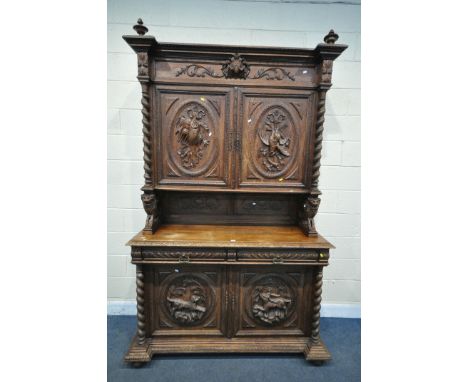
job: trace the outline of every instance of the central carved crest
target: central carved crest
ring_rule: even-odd
[[[177,153],[180,157],[182,162],[182,166],[189,169],[196,167],[203,155],[205,149],[209,144],[210,142],[208,138],[211,134],[207,122],[207,112],[204,107],[196,103],[190,103],[185,108],[176,122],[176,126],[175,133],[179,147]]]
[[[237,78],[246,79],[250,72],[250,67],[246,60],[237,53],[236,52],[229,60],[224,63],[222,67],[222,71],[226,79],[227,78]]]

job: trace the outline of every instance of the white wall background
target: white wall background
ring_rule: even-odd
[[[134,34],[132,27],[140,16],[159,42],[206,43],[314,48],[332,27],[339,35],[339,42],[348,44],[349,48],[335,61],[332,87],[327,96],[324,145],[320,185],[323,194],[317,225],[319,232],[338,247],[331,252],[330,266],[324,271],[323,304],[360,304],[360,6],[358,0],[343,4],[331,1],[299,1],[185,0],[166,1],[162,0],[108,0],[108,240],[108,300],[133,301],[135,297],[135,268],[130,262],[130,249],[124,245],[134,234],[143,228],[145,216],[140,199],[140,188],[143,183],[142,143],[140,102],[141,90],[136,78],[137,71],[136,56],[122,38],[122,34]]]

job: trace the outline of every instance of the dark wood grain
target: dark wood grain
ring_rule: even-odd
[[[149,361],[155,353],[234,352],[302,352],[308,361],[325,361],[331,357],[320,336],[320,309],[322,289],[323,267],[327,266],[332,245],[318,233],[314,219],[320,207],[319,181],[326,95],[331,86],[333,62],[348,46],[335,43],[339,36],[331,30],[315,49],[307,49],[161,43],[151,36],[140,18],[134,28],[137,35],[122,36],[137,55],[137,77],[142,89],[142,120],[144,173],[142,201],[147,217],[143,230],[130,240],[132,263],[137,265],[137,334],[124,360],[136,364]]]

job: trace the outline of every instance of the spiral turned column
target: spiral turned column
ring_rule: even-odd
[[[311,344],[318,344],[320,340],[320,319],[321,299],[323,279],[323,267],[318,267],[315,274],[314,285],[313,299],[312,314],[312,319]]]
[[[144,302],[144,274],[142,265],[136,265],[136,281],[137,289],[136,287],[137,297],[137,335],[139,345],[144,344],[146,335],[145,313]]]
[[[142,107],[142,113],[143,117],[142,121],[143,127],[143,137],[144,165],[144,172],[145,186],[152,186],[152,149],[151,136],[150,113],[149,86],[148,82],[141,82],[142,90],[142,97],[141,101]]]
[[[311,181],[312,191],[318,191],[318,182],[320,174],[321,156],[324,126],[325,105],[326,95],[326,90],[321,90],[319,93],[319,99],[317,113],[317,117],[315,133],[314,146],[313,160],[312,165],[312,174]]]

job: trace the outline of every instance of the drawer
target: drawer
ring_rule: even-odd
[[[132,247],[132,260],[144,260],[168,262],[186,263],[197,262],[223,261],[227,260],[227,250],[222,248],[195,248],[166,248],[136,247]]]
[[[328,254],[328,250],[302,249],[283,249],[279,250],[273,249],[240,249],[237,253],[237,260],[244,262],[262,262],[279,264],[286,263],[301,263],[305,262],[322,263],[327,263],[329,255]]]

